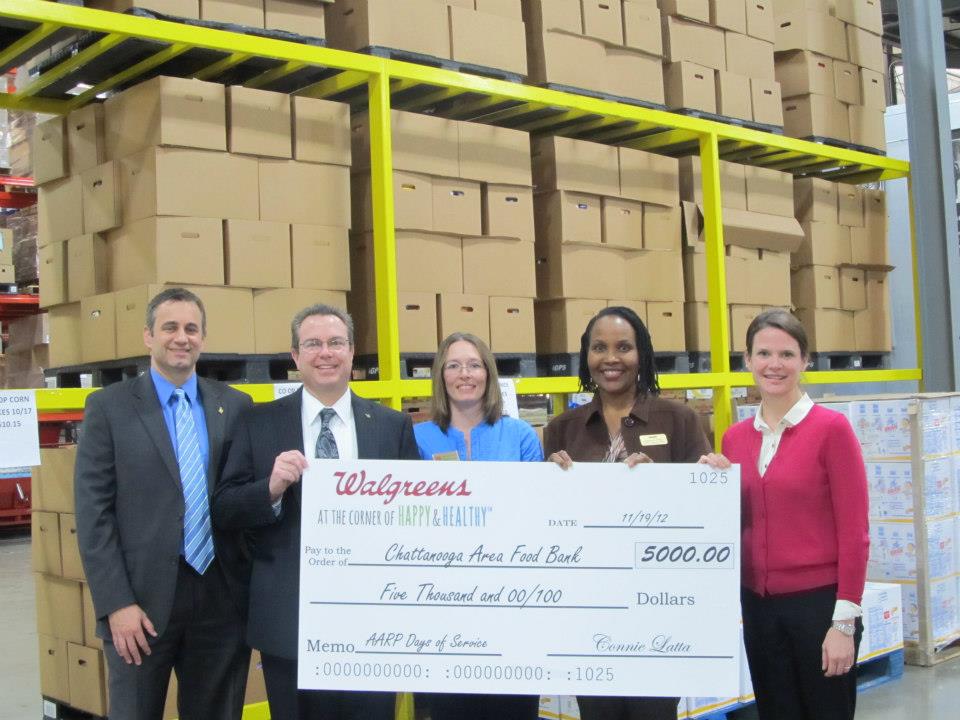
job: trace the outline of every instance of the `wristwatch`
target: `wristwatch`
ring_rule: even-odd
[[[856,628],[855,621],[851,619],[852,620],[834,620],[832,623],[832,628],[849,637],[851,637],[855,634]]]

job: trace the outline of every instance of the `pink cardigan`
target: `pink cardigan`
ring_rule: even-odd
[[[815,405],[801,423],[784,430],[776,454],[762,478],[756,468],[763,438],[750,419],[738,423],[728,429],[723,438],[723,453],[734,463],[740,464],[742,511],[742,585],[760,595],[784,594],[838,584],[837,599],[861,603],[869,549],[867,480],[860,445],[847,419],[840,413]]]

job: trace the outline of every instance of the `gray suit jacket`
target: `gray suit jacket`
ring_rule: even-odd
[[[105,388],[88,396],[79,442],[75,474],[76,518],[79,548],[98,620],[98,636],[110,637],[105,618],[115,610],[136,603],[145,611],[158,633],[162,634],[170,617],[182,547],[184,502],[177,460],[151,376],[147,374]],[[253,404],[249,396],[218,382],[199,378],[198,391],[204,410],[209,441],[208,490],[211,497],[230,443],[233,428],[242,410]],[[217,558],[239,609],[244,610],[249,563],[239,534],[214,530],[214,541]]]
[[[284,494],[281,513],[276,516],[269,497],[269,479],[276,456],[287,450],[304,450],[301,417],[302,389],[292,395],[252,408],[242,415],[213,503],[214,525],[226,530],[248,530],[252,558],[247,639],[249,645],[269,654],[295,660],[297,652],[300,548],[300,483],[292,484]],[[353,394],[352,401],[359,459],[420,459],[410,417]]]

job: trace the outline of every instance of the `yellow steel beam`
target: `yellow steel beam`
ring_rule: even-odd
[[[16,61],[23,54],[58,30],[59,26],[54,23],[46,22],[41,24],[37,27],[18,40],[12,43],[0,52],[0,67],[4,66],[12,61]]]
[[[358,87],[367,83],[369,77],[367,73],[349,70],[337,74],[299,90],[294,94],[302,96],[317,98],[326,98]]]
[[[244,83],[245,86],[251,88],[261,88],[275,81],[292,74],[308,66],[307,63],[300,61],[287,61],[281,65],[258,75]]]
[[[251,53],[235,52],[194,73],[192,77],[199,80],[213,80],[228,70],[254,57]]]
[[[453,88],[446,87],[439,88],[425,95],[411,99],[400,104],[394,101],[394,106],[400,108],[410,111],[414,111],[429,107],[438,103],[463,95],[467,91],[457,88]],[[398,91],[398,87],[394,86],[392,91],[395,95]],[[411,82],[410,87],[415,86],[420,84]]]
[[[18,97],[25,98],[33,96],[54,83],[62,79],[77,69],[121,43],[128,38],[119,34],[110,34],[102,38],[88,47],[42,74],[34,81],[17,93]]]
[[[671,129],[663,132],[650,135],[632,140],[623,144],[624,146],[636,149],[651,151],[662,148],[685,143],[696,142],[698,137],[688,131],[675,129]]]
[[[67,101],[42,98],[24,98],[16,94],[0,92],[0,109],[19,110],[24,110],[41,113],[56,114],[64,115],[67,111]]]
[[[590,116],[582,111],[578,110],[567,110],[562,112],[519,125],[516,127],[526,132],[532,132],[539,131],[581,119]],[[611,123],[618,122],[616,119],[606,118],[601,118],[588,124],[593,124],[595,129]],[[570,129],[580,133],[587,122],[571,124]],[[597,125],[598,120],[607,122],[601,122]]]

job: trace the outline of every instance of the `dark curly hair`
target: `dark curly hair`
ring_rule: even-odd
[[[589,322],[581,338],[579,378],[582,391],[595,392],[597,387],[591,375],[588,364],[590,337],[595,324],[601,317],[612,316],[620,318],[630,324],[634,331],[639,358],[639,368],[636,385],[638,395],[656,395],[660,393],[653,347],[648,329],[634,310],[623,306],[610,306],[597,313]]]

